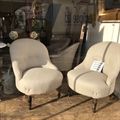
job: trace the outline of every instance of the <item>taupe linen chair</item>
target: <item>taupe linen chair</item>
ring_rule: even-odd
[[[71,69],[73,64],[73,59],[74,61],[75,54],[80,44],[80,42],[76,42],[78,43],[75,43],[65,49],[58,53],[53,55],[50,55],[51,62],[55,65],[56,65],[59,70],[62,71],[67,71]]]
[[[120,68],[120,44],[113,42],[101,42],[94,45],[89,49],[83,62],[78,65],[67,73],[68,83],[69,87],[76,92],[89,97],[93,98],[93,112],[95,112],[96,111],[97,99],[100,98],[106,97],[112,94],[114,91],[116,79],[118,75]],[[104,65],[102,71],[100,72],[95,71],[91,70],[90,69],[94,60],[104,62]]]
[[[59,71],[58,70],[56,66],[51,63],[47,49],[41,42],[32,39],[26,38],[22,38],[24,39],[19,39],[13,42],[10,47],[10,53],[12,64],[13,69],[15,76],[16,86],[19,91],[27,95],[28,95],[29,107],[29,109],[31,109],[32,99],[32,95],[40,94],[44,93],[49,92],[56,89],[61,86],[63,77],[62,73]],[[58,97],[60,97],[60,93],[58,91]]]
[[[62,37],[60,38],[55,38],[57,39],[56,41],[54,37],[54,40],[52,37],[51,41],[50,46],[47,46],[47,47],[49,54],[55,54],[60,52],[68,47],[70,42],[70,38]]]

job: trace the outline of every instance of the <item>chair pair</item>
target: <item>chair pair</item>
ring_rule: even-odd
[[[68,86],[73,90],[76,92],[89,97],[93,98],[93,104],[94,102],[93,111],[94,112],[96,111],[97,99],[100,98],[106,97],[112,94],[114,91],[116,79],[120,70],[120,44],[112,42],[101,42],[94,45],[89,49],[85,58],[83,62],[78,65],[67,73],[68,82]],[[45,93],[56,89],[61,86],[63,77],[62,73],[59,71],[55,65],[51,63],[47,49],[43,44],[38,41],[32,39],[26,38],[24,39],[20,39],[13,42],[10,47],[10,53],[12,64],[13,70],[15,75],[16,85],[19,91],[29,96],[28,98],[29,104],[29,109],[31,109],[32,97],[32,95]],[[99,71],[98,71],[91,70],[91,67],[94,61],[94,60],[104,64],[103,68]],[[60,97],[60,92],[58,92],[58,97]]]

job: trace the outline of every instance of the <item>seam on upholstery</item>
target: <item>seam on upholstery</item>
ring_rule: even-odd
[[[90,72],[94,72],[92,71],[88,71],[86,72],[81,74],[76,77],[74,81],[74,90],[76,90],[76,83],[78,78],[83,75]]]
[[[102,60],[103,63],[105,60],[104,61],[106,53],[109,47],[112,42],[109,42],[105,49]]]

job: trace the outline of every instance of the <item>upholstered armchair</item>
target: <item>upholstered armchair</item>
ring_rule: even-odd
[[[101,42],[99,43],[98,43],[89,48],[89,49],[83,62],[78,65],[67,73],[68,83],[69,87],[74,91],[80,94],[93,98],[93,112],[95,112],[96,111],[97,99],[109,96],[114,92],[116,79],[118,75],[120,68],[120,44],[113,42]],[[103,67],[101,70],[101,72],[96,70],[92,69],[92,66],[94,62],[94,60],[104,63]]]
[[[52,39],[54,38],[51,39],[50,46],[47,46],[47,47],[49,54],[55,54],[60,52],[68,47],[70,42],[70,38],[64,37],[60,37],[62,38],[56,38]]]
[[[10,47],[10,55],[13,69],[15,76],[15,80],[17,89],[21,92],[28,96],[29,105],[29,109],[31,109],[32,99],[32,95],[40,94],[44,93],[49,92],[56,89],[60,87],[62,83],[63,76],[62,74],[55,65],[51,63],[47,49],[42,43],[33,39],[25,38],[21,39],[19,39],[13,42]],[[58,92],[58,97],[60,97],[60,92]]]
[[[79,46],[80,42],[76,42],[78,43],[75,43],[65,49],[58,53],[53,55],[50,55],[51,62],[55,65],[56,65],[59,70],[62,71],[67,71],[71,69],[73,64],[73,59],[74,61],[75,54]]]

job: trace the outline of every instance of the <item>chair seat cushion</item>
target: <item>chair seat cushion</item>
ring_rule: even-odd
[[[88,70],[84,71],[86,70],[80,71],[80,69],[75,69],[77,70],[72,70],[68,72],[67,77],[68,75],[68,83],[70,87],[70,88],[79,93],[90,97],[97,98],[104,97],[108,96],[109,90],[110,89],[108,85],[106,84],[107,76],[105,74],[94,71]]]
[[[19,82],[20,83],[16,85],[19,90],[24,93],[28,95],[36,94],[40,94],[52,91],[52,90],[56,89],[61,85],[62,81],[62,77],[63,77],[61,73],[61,72],[58,71],[53,69],[43,68],[34,68],[27,70],[24,74],[21,80],[17,82]]]

